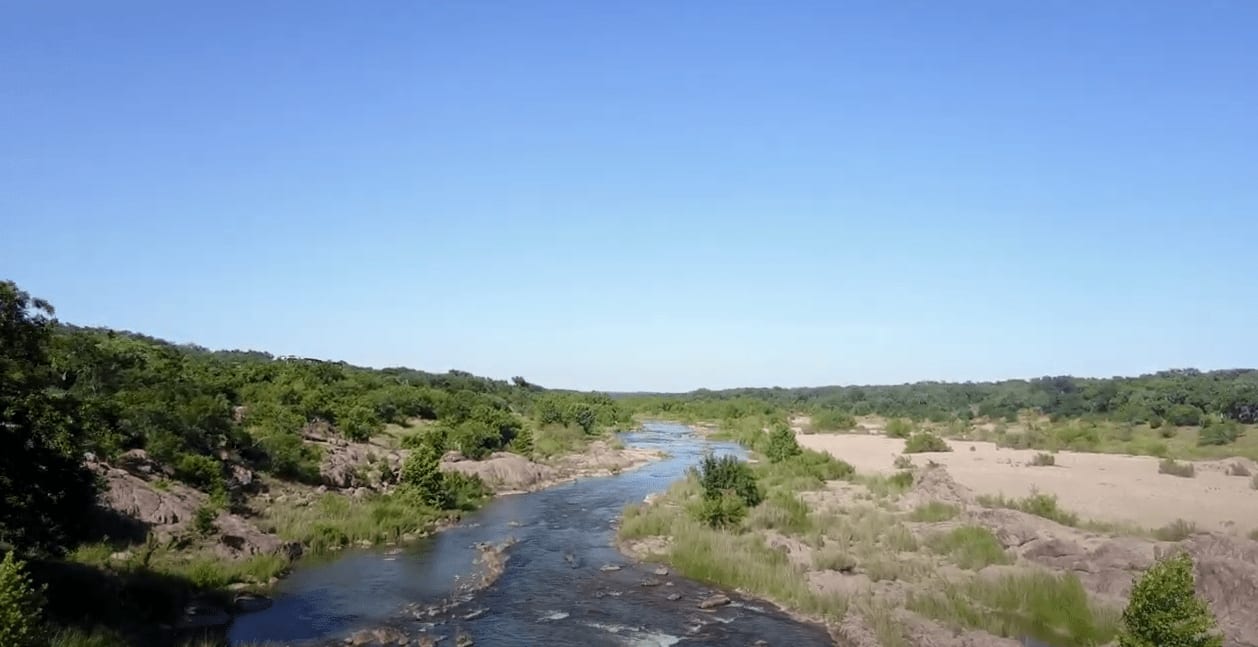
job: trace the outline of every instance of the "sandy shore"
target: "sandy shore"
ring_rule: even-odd
[[[1241,462],[1257,473],[1258,466],[1244,459],[1197,462],[1195,478],[1183,478],[1158,473],[1158,458],[1137,456],[1067,452],[1057,452],[1055,467],[1033,467],[1028,464],[1037,451],[998,448],[992,443],[949,440],[953,452],[910,455],[915,463],[924,466],[929,459],[946,466],[955,480],[979,494],[1024,497],[1034,489],[1057,496],[1062,507],[1093,519],[1133,523],[1145,527],[1159,527],[1180,518],[1194,522],[1203,529],[1243,534],[1258,528],[1258,491],[1251,488],[1249,478],[1228,475],[1225,470],[1230,462]],[[892,473],[894,459],[902,451],[905,441],[876,435],[842,434],[798,434],[797,439],[803,447],[828,452],[852,464],[861,473]]]

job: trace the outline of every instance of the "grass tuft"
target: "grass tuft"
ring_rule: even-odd
[[[993,564],[1008,564],[1013,562],[990,530],[977,526],[965,526],[949,532],[935,535],[928,540],[929,547],[935,552],[947,556],[963,569],[977,570]]]
[[[932,501],[926,504],[917,506],[909,515],[909,520],[917,522],[939,522],[951,520],[960,514],[960,507],[955,505],[936,501]]]
[[[1055,466],[1055,456],[1052,454],[1044,452],[1038,452],[1032,459],[1029,464],[1032,466]]]
[[[1159,462],[1159,473],[1167,474],[1184,478],[1193,478],[1195,475],[1195,469],[1192,463],[1181,463],[1170,458],[1166,458]]]
[[[1153,531],[1153,536],[1157,539],[1163,541],[1177,542],[1186,539],[1197,532],[1197,527],[1194,523],[1181,519],[1177,520]]]

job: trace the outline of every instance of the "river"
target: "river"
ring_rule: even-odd
[[[764,602],[727,593],[734,603],[711,612],[697,609],[697,602],[714,590],[677,576],[654,577],[652,565],[634,565],[613,547],[614,525],[624,506],[667,488],[706,452],[742,454],[736,445],[704,440],[682,425],[650,422],[641,429],[621,435],[627,445],[666,451],[669,457],[621,475],[579,481],[532,493],[499,497],[452,528],[404,548],[345,551],[330,560],[302,565],[279,585],[270,609],[238,617],[228,633],[232,644],[263,642],[306,645],[338,645],[351,633],[365,628],[390,627],[411,636],[447,636],[444,645],[453,645],[455,634],[467,634],[479,645],[536,646],[643,645],[752,645],[758,643],[804,647],[833,644],[823,627],[795,621]],[[458,595],[459,585],[475,574],[479,543],[498,544],[513,539],[505,570],[492,585],[470,594]],[[453,598],[460,604],[431,616],[416,612]],[[608,564],[623,567],[613,572],[601,569]],[[641,586],[650,579],[661,581],[658,586]]]

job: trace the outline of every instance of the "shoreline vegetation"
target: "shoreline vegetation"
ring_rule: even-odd
[[[373,369],[332,361],[176,344],[135,333],[59,323],[50,304],[0,280],[0,566],[0,641],[13,647],[164,647],[188,639],[199,645],[217,645],[231,614],[267,604],[259,596],[301,556],[417,537],[479,506],[494,492],[526,491],[582,474],[614,474],[651,458],[610,441],[607,434],[645,416],[691,423],[746,445],[759,462],[747,468],[720,464],[689,477],[654,504],[629,508],[621,537],[637,553],[676,560],[681,573],[747,590],[836,623],[845,636],[875,635],[884,645],[945,628],[977,637],[1049,629],[1086,645],[1120,631],[1111,612],[1130,588],[1134,564],[1148,569],[1163,548],[1182,548],[1193,555],[1215,608],[1221,595],[1244,589],[1220,573],[1258,586],[1249,548],[1186,522],[1136,533],[1082,523],[1074,512],[1017,497],[983,503],[932,464],[957,442],[988,440],[1003,447],[1038,451],[1040,473],[1061,469],[1063,450],[1131,453],[1167,459],[1161,477],[1183,485],[1214,477],[1181,460],[1258,457],[1258,372],[1177,370],[1130,378],[1101,379],[1057,377],[984,383],[709,391],[669,395],[562,391],[544,388],[520,377],[500,381],[460,371],[432,373],[401,367]],[[890,474],[856,469],[836,456],[799,447],[797,436],[865,432],[903,439],[921,452],[898,455]],[[1038,574],[1051,566],[1035,549],[1075,564],[1078,582]],[[1223,616],[1223,630],[1258,640],[1243,609]],[[1237,461],[1226,472],[1258,493],[1258,465]],[[1093,578],[1090,569],[1105,555],[1121,556]],[[1244,555],[1221,566],[1219,554]]]
[[[660,496],[626,507],[617,535],[617,546],[629,557],[663,563],[678,574],[766,600],[799,618],[825,624],[839,645],[898,647],[918,644],[1012,646],[1029,637],[1050,645],[1105,645],[1123,636],[1123,644],[1170,644],[1126,642],[1149,628],[1123,613],[1134,583],[1157,577],[1177,554],[1189,561],[1184,605],[1193,602],[1192,562],[1197,562],[1201,623],[1195,644],[1240,644],[1258,634],[1258,621],[1237,612],[1230,595],[1258,584],[1258,542],[1240,536],[1205,532],[1184,520],[1156,529],[1084,518],[1060,506],[1052,494],[1036,493],[1021,499],[976,496],[931,460],[932,453],[900,455],[891,474],[861,473],[840,458],[801,447],[796,440],[806,434],[799,417],[776,411],[698,423],[695,433],[738,442],[750,451],[750,461],[737,467],[706,461]],[[1224,619],[1215,629],[1210,610]],[[902,436],[923,432],[910,427]],[[749,498],[736,493],[755,489]]]
[[[221,630],[234,614],[267,605],[262,594],[304,556],[371,544],[406,541],[434,531],[501,492],[530,490],[577,477],[615,473],[653,458],[622,447],[611,433],[630,426],[630,412],[606,394],[548,390],[519,377],[499,381],[458,371],[436,374],[405,368],[370,369],[339,362],[174,344],[135,333],[68,325],[55,320],[53,306],[0,280],[0,555],[10,556],[0,596],[22,610],[12,615],[7,602],[0,615],[25,618],[20,626],[0,626],[5,647],[99,647],[221,643]]]

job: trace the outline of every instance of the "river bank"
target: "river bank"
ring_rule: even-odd
[[[1079,518],[1049,495],[1014,499],[977,496],[934,460],[946,454],[928,454],[896,462],[902,468],[873,474],[823,467],[833,458],[807,451],[779,463],[762,462],[753,466],[765,498],[733,527],[711,528],[694,519],[703,494],[693,476],[675,484],[666,495],[627,509],[617,542],[627,555],[666,564],[679,573],[767,598],[797,614],[825,621],[837,643],[858,647],[920,645],[987,647],[1101,645],[1113,639],[1132,581],[1159,557],[1173,551],[1186,551],[1196,562],[1198,591],[1208,602],[1230,647],[1258,645],[1258,622],[1252,617],[1252,592],[1258,591],[1258,541],[1178,523],[1154,530]],[[761,450],[766,433],[739,439]]]
[[[305,564],[276,586],[272,609],[238,617],[228,635],[235,644],[271,641],[287,644],[338,645],[348,638],[374,642],[377,636],[421,645],[438,637],[455,642],[461,635],[482,645],[589,645],[618,644],[667,645],[683,639],[695,645],[754,644],[758,641],[807,647],[832,644],[822,627],[799,623],[760,602],[624,559],[613,545],[615,523],[626,503],[639,501],[677,479],[707,451],[738,452],[736,445],[707,442],[674,425],[650,425],[622,436],[627,448],[667,453],[665,457],[619,474],[571,481],[530,493],[498,496],[444,531],[395,548],[345,549],[330,560]],[[458,587],[478,573],[479,546],[503,545],[501,574],[489,585],[469,593]],[[701,603],[718,595],[729,597],[729,605],[703,609]]]

